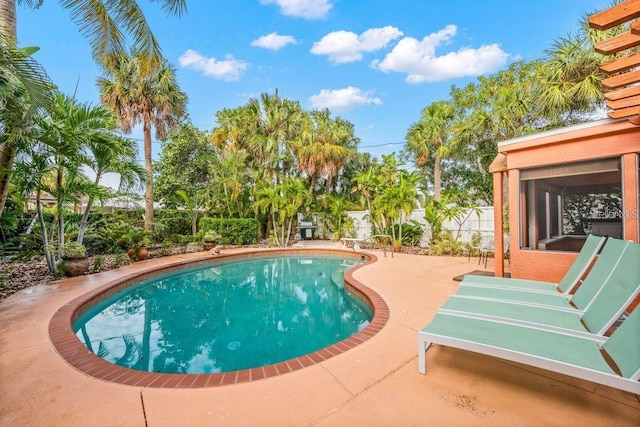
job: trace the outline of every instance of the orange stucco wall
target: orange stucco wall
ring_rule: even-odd
[[[559,282],[576,258],[578,253],[564,252],[546,251],[522,250],[518,248],[514,248],[511,252],[511,277],[547,281],[555,283]]]
[[[560,280],[577,256],[577,253],[567,252],[520,249],[521,236],[520,219],[519,169],[618,156],[622,157],[623,169],[624,205],[629,215],[624,218],[624,238],[638,242],[639,238],[638,216],[640,212],[638,189],[640,180],[637,157],[640,152],[640,126],[635,126],[627,121],[619,121],[590,128],[547,136],[541,134],[539,138],[529,138],[522,142],[507,143],[499,147],[499,151],[507,156],[507,171],[509,190],[508,200],[510,208],[509,226],[510,230],[510,269],[512,277],[556,282]]]

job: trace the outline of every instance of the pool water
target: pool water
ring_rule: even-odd
[[[272,364],[315,351],[347,338],[366,327],[373,315],[367,305],[343,288],[342,273],[357,264],[357,260],[317,256],[281,256],[237,261],[187,269],[154,277],[127,288],[86,311],[72,324],[76,335],[93,353],[115,364],[137,370],[162,373],[209,373],[233,371]]]

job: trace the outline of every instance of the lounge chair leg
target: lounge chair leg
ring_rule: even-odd
[[[426,374],[426,352],[431,344],[424,339],[418,334],[418,372],[423,375]]]

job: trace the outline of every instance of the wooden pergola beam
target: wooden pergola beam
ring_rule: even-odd
[[[640,95],[636,95],[638,96],[634,96],[620,99],[621,100],[611,101],[607,102],[607,107],[613,110],[621,109],[635,106],[640,107]]]
[[[612,118],[613,119],[623,118],[627,117],[640,115],[640,106],[633,106],[635,107],[630,107],[612,111],[608,113],[608,117]]]
[[[626,73],[618,75],[602,80],[602,84],[603,88],[608,89],[615,89],[626,86],[636,83],[640,83],[640,69],[635,71]]]
[[[604,94],[605,98],[610,101],[614,101],[625,98],[630,97],[637,95],[640,95],[640,85],[636,86],[627,87],[613,91],[607,92]]]
[[[601,12],[593,15],[589,19],[589,27],[599,30],[606,30],[636,18],[640,17],[640,0],[628,0]]]
[[[616,73],[640,66],[640,52],[623,57],[607,62],[601,64],[599,68],[604,72],[610,74]]]
[[[640,35],[640,21],[635,21],[637,22],[632,23],[631,28],[631,33],[636,35]]]
[[[594,49],[599,53],[603,55],[612,55],[617,53],[640,45],[640,35],[632,34],[630,31],[602,41],[595,44]]]

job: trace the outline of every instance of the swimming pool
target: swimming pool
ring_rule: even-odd
[[[109,362],[132,369],[151,372],[196,374],[234,371],[273,364],[313,352],[347,338],[364,329],[374,316],[363,301],[344,288],[343,273],[358,264],[360,260],[323,256],[273,256],[195,267],[165,274],[144,280],[119,292],[86,311],[72,324],[76,335],[91,351]]]
[[[354,273],[365,265],[378,260],[374,254],[332,249],[290,249],[252,250],[237,251],[214,257],[203,253],[149,260],[96,276],[96,280],[82,280],[90,290],[59,308],[49,322],[49,336],[56,351],[69,365],[85,374],[101,380],[122,384],[143,387],[172,388],[191,388],[214,387],[253,381],[289,373],[326,361],[366,342],[383,329],[389,318],[389,309],[381,296],[354,277]],[[337,257],[364,262],[344,272],[344,287],[359,298],[373,313],[373,318],[367,326],[353,335],[318,350],[273,364],[233,371],[192,374],[179,374],[146,372],[119,366],[100,358],[86,347],[76,335],[73,325],[81,317],[120,291],[136,286],[140,282],[164,274],[202,266],[219,266],[232,261],[238,261],[284,255],[309,257],[318,255]],[[243,348],[243,343],[240,339],[239,344],[228,341],[232,348]],[[90,283],[100,284],[92,289]],[[72,278],[64,282],[75,282]]]

